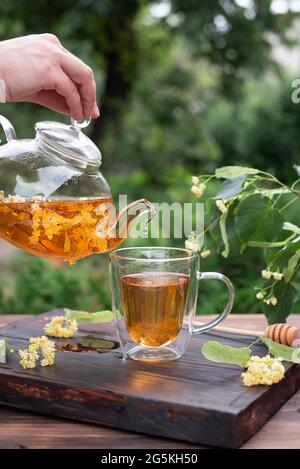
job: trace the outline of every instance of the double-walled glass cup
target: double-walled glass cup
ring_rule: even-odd
[[[189,339],[193,333],[200,333],[211,329],[227,317],[232,308],[234,300],[234,288],[229,279],[220,273],[199,271],[199,256],[186,249],[145,247],[146,248],[127,248],[116,250],[110,254],[110,270],[112,294],[112,307],[116,326],[124,358],[146,361],[168,361],[178,359],[185,353]],[[198,292],[198,280],[213,279],[223,282],[228,287],[229,298],[224,310],[217,318],[204,325],[196,327],[194,321],[196,311]]]

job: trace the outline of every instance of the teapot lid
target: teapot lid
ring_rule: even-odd
[[[35,129],[37,133],[39,143],[45,151],[52,152],[66,156],[76,164],[85,167],[89,165],[97,167],[101,164],[102,157],[99,149],[81,130],[89,125],[90,119],[82,121],[76,121],[72,119],[70,126],[59,122],[45,121],[39,122],[35,124]]]

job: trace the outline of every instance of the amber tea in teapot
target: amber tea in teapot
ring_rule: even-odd
[[[151,219],[155,212],[154,206],[144,199],[138,200],[123,208],[117,216],[114,210],[114,204],[109,185],[99,170],[102,159],[100,149],[80,130],[89,125],[89,120],[81,122],[72,121],[70,125],[54,122],[40,122],[35,125],[36,135],[34,139],[17,140],[13,125],[4,117],[0,115],[0,122],[8,142],[0,147],[0,237],[20,248],[36,255],[74,262],[95,253],[102,253],[112,250],[125,239],[132,224],[141,214],[148,213]]]
[[[71,263],[95,253],[102,253],[113,249],[124,240],[115,234],[109,216],[109,207],[113,205],[112,198],[98,198],[100,199],[50,201],[37,199],[28,201],[16,196],[12,196],[0,201],[0,237],[13,244],[31,253],[60,260],[66,260]]]

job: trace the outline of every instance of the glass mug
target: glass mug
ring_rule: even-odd
[[[185,352],[192,333],[201,333],[214,327],[228,316],[232,308],[234,300],[234,288],[229,279],[220,273],[210,272],[203,273],[198,270],[199,256],[186,249],[145,247],[143,248],[125,248],[116,250],[110,254],[110,272],[112,295],[112,309],[122,351],[124,358],[146,361],[168,361],[180,358]],[[204,325],[197,327],[193,324],[196,310],[198,291],[198,280],[213,279],[221,281],[228,287],[229,298],[224,310],[217,318]]]

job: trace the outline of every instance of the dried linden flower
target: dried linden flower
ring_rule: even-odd
[[[18,195],[10,195],[4,200],[10,203],[22,203],[26,202],[26,198],[23,197]]]
[[[31,368],[35,368],[38,360],[40,359],[41,366],[48,366],[54,364],[55,356],[55,344],[45,336],[40,337],[34,337],[29,339],[29,344],[27,348],[19,350],[20,364],[24,369]]]
[[[51,241],[57,237],[64,237],[64,253],[69,253],[73,247],[79,250],[93,250],[100,252],[107,250],[107,234],[109,229],[108,225],[104,227],[104,235],[98,229],[98,225],[104,222],[108,217],[107,204],[98,212],[98,207],[96,211],[88,205],[84,205],[80,207],[80,212],[76,214],[71,218],[63,216],[56,211],[51,209],[49,205],[45,206],[38,201],[32,201],[30,213],[32,220],[32,233],[29,239],[31,245],[35,246],[40,242],[46,239]],[[99,220],[100,216],[104,219]]]
[[[61,338],[68,338],[74,336],[78,330],[78,324],[76,320],[72,320],[68,319],[64,316],[54,316],[50,321],[50,322],[45,325],[44,330],[47,336]]]
[[[31,353],[26,349],[22,350],[19,350],[20,361],[19,362],[21,366],[25,369],[30,368],[35,368],[36,366],[36,362],[38,358],[38,354],[34,353]]]
[[[252,356],[249,360],[246,365],[247,371],[241,374],[243,381],[244,385],[248,387],[258,385],[271,385],[279,382],[284,378],[285,370],[280,358],[273,358],[268,355],[264,357]]]

